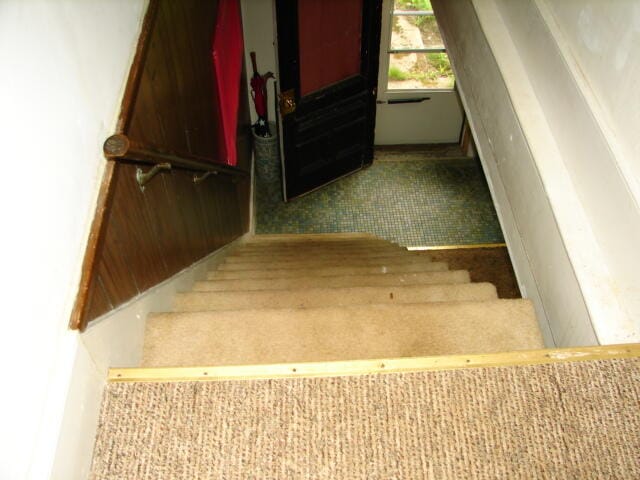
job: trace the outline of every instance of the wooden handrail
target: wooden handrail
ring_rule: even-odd
[[[165,163],[169,163],[173,167],[223,174],[240,177],[248,177],[250,173],[239,168],[217,163],[213,163],[209,159],[191,154],[176,153],[170,152],[163,152],[148,146],[133,142],[125,134],[114,134],[105,141],[103,148],[106,159],[139,162],[154,165]]]

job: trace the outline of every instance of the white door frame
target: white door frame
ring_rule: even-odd
[[[375,145],[402,144],[447,143],[455,143],[459,141],[464,116],[457,92],[453,89],[387,89],[387,80],[389,68],[389,56],[394,0],[383,0],[382,11],[381,36],[378,82]]]

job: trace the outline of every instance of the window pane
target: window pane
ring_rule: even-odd
[[[435,48],[445,48],[434,16],[406,16],[394,16],[393,19],[390,49],[412,49]]]
[[[407,54],[391,54],[390,59],[387,88],[390,90],[407,89],[451,89],[454,85],[454,77],[447,54],[445,53],[409,53]]]
[[[407,11],[432,11],[431,0],[394,0],[394,10]]]

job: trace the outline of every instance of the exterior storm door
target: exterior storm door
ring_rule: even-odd
[[[280,132],[282,140],[284,198],[288,200],[302,195],[372,163],[373,157],[381,14],[381,0],[276,0],[280,99]]]

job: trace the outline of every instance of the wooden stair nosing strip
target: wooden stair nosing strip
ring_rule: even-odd
[[[198,381],[250,380],[325,377],[447,370],[474,368],[487,368],[520,366],[570,362],[633,358],[640,358],[640,344],[618,344],[611,345],[530,350],[485,354],[452,355],[344,361],[227,366],[164,367],[160,368],[113,368],[108,371],[108,382],[165,382]]]

